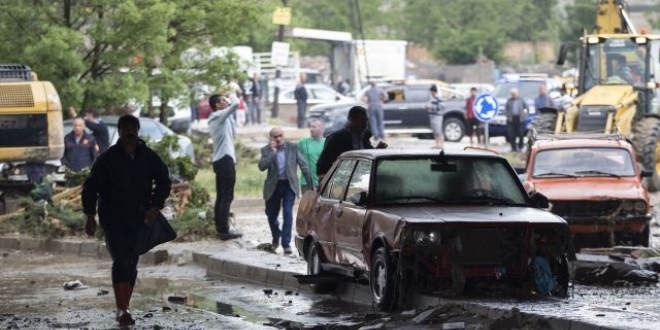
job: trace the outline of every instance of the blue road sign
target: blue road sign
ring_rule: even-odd
[[[485,93],[478,96],[475,100],[473,104],[473,108],[475,116],[479,121],[487,123],[493,120],[497,116],[498,112],[498,104],[497,100],[492,94]]]

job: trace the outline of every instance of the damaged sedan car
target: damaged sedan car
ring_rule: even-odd
[[[374,304],[384,311],[405,305],[405,295],[412,290],[427,291],[449,289],[460,295],[466,284],[482,281],[497,282],[548,296],[565,297],[569,283],[569,263],[575,259],[567,223],[560,217],[541,209],[549,207],[547,198],[540,194],[529,196],[507,160],[497,155],[467,152],[452,154],[430,150],[353,150],[342,154],[316,191],[307,192],[301,200],[297,215],[295,243],[298,251],[308,264],[308,275],[299,277],[299,282],[312,284],[315,292],[331,292],[338,282],[347,278],[368,284]]]

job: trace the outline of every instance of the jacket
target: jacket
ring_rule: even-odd
[[[302,85],[299,84],[294,90],[294,97],[296,101],[301,102],[306,102],[308,98],[308,96],[306,88]]]
[[[75,133],[71,132],[64,136],[65,151],[61,161],[62,164],[73,171],[78,172],[84,168],[91,167],[98,154],[98,148],[96,144],[96,139],[91,135],[87,133],[83,133],[78,143],[76,143]]]
[[[519,97],[520,98],[515,99],[509,98],[506,103],[505,106],[505,113],[507,122],[511,122],[513,119],[513,102],[519,102],[521,103],[520,114],[520,122],[523,122],[527,117],[529,109],[528,108],[527,104],[524,99]]]
[[[94,136],[99,147],[99,154],[105,152],[109,147],[110,143],[109,136],[109,132],[106,124],[101,120],[97,122],[87,119],[85,119],[85,124],[92,132]]]
[[[327,136],[322,152],[317,163],[317,173],[319,176],[324,175],[328,172],[337,158],[344,152],[354,150],[352,139],[352,132],[349,127],[345,127]],[[367,129],[362,136],[362,141],[363,149],[372,149],[374,148],[369,139],[370,139],[372,135]]]
[[[288,181],[291,188],[298,197],[299,193],[299,182],[297,174],[297,166],[299,166],[303,174],[306,178],[308,182],[312,182],[312,180],[308,165],[306,161],[300,152],[297,145],[286,141],[283,146],[285,154],[285,170]],[[275,192],[278,182],[278,166],[276,153],[273,152],[269,144],[261,148],[261,157],[258,164],[258,168],[262,171],[268,170],[266,179],[264,184],[263,195],[264,200],[268,200]]]
[[[151,149],[147,147],[144,141],[139,140],[132,159],[119,142],[112,146],[96,160],[89,176],[83,184],[82,195],[83,212],[88,215],[93,215],[97,213],[97,201],[100,224],[104,229],[122,227],[138,227],[143,224],[145,212],[152,206],[162,209],[170,193],[171,185],[168,168],[157,154]]]

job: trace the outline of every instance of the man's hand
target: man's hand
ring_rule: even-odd
[[[77,115],[74,107],[69,107],[69,115],[73,118],[77,117],[75,116]]]
[[[145,224],[149,225],[156,221],[159,215],[159,209],[155,207],[151,206],[145,215]]]
[[[277,145],[276,141],[270,141],[269,144],[273,153],[277,153]]]
[[[97,223],[96,225],[95,215],[87,215],[87,220],[85,226],[85,230],[86,234],[90,236],[94,236],[96,231]]]
[[[375,148],[378,149],[384,149],[388,147],[388,144],[382,141],[380,141],[376,146]]]

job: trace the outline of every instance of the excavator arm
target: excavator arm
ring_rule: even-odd
[[[626,10],[627,6],[626,2],[622,0],[598,0],[597,7],[596,25],[594,28],[594,34],[637,34],[635,27],[634,27]]]

